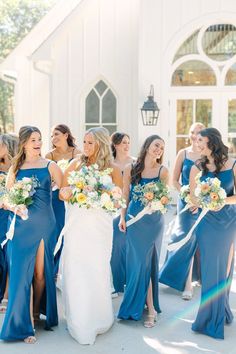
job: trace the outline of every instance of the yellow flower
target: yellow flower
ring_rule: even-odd
[[[79,189],[83,189],[84,185],[83,182],[80,181],[76,183],[76,187]]]
[[[77,196],[77,202],[81,204],[85,203],[87,198],[86,197],[83,193],[79,193]]]

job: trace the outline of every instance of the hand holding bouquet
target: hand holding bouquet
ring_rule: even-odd
[[[68,183],[71,188],[72,194],[68,202],[72,204],[76,203],[79,207],[88,208],[102,209],[109,213],[115,213],[117,209],[125,207],[125,201],[122,197],[122,193],[121,189],[113,184],[111,176],[110,175],[113,169],[109,168],[103,171],[99,171],[98,165],[94,164],[89,166],[84,166],[78,171],[74,171],[70,172],[68,179]]]
[[[225,204],[225,200],[227,196],[225,191],[221,186],[221,181],[217,178],[209,178],[209,176],[206,180],[202,181],[200,180],[201,174],[201,173],[196,176],[196,181],[197,185],[195,190],[194,193],[198,201],[199,205],[202,209],[206,209],[214,211],[220,210]]]
[[[22,178],[24,179],[18,180],[16,181],[12,187],[8,192],[6,196],[5,204],[12,210],[19,214],[22,218],[22,219],[27,220],[28,218],[28,211],[27,207],[33,203],[33,198],[32,198],[36,191],[36,187],[40,186],[39,185],[37,178],[33,177],[29,178],[27,177]]]

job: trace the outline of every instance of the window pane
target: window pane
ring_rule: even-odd
[[[85,128],[86,131],[91,128],[98,127],[100,126],[98,125],[86,125]]]
[[[86,100],[86,115],[85,119],[86,123],[99,123],[99,99],[97,95],[94,90],[91,90],[91,91],[87,97]]]
[[[236,99],[232,99],[228,101],[228,132],[231,133],[236,133]]]
[[[199,30],[197,30],[189,37],[185,41],[179,48],[177,52],[173,61],[174,62],[178,59],[186,55],[193,54],[198,54],[197,44],[197,40],[199,32]]]
[[[193,100],[177,100],[177,125],[176,129],[177,135],[182,134],[188,134],[189,132],[190,127],[193,122]]]
[[[196,60],[190,60],[180,65],[175,71],[172,77],[172,85],[175,86],[209,86],[216,85],[216,79],[215,75],[213,71],[209,65],[203,62]]]
[[[105,123],[116,123],[116,99],[114,95],[111,91],[110,88],[107,93],[105,95],[102,101],[102,122]]]
[[[176,142],[176,152],[177,154],[179,150],[187,147],[188,145],[189,147],[189,140],[188,136],[184,137],[177,137]]]
[[[117,131],[117,125],[103,125],[107,130],[108,128],[108,130],[110,134],[110,135],[116,131]]]
[[[95,86],[96,89],[100,95],[101,97],[102,95],[106,89],[107,87],[107,86],[101,79]]]
[[[196,100],[196,121],[202,123],[207,127],[211,126],[212,116],[212,100]]]
[[[236,53],[236,27],[230,24],[217,24],[209,27],[206,31],[203,37],[202,44],[203,49],[207,56],[214,60],[218,61],[222,61],[232,58]]]
[[[236,85],[236,64],[234,64],[228,71],[226,75],[225,81],[225,85]]]

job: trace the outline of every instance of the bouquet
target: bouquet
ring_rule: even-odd
[[[14,210],[14,216],[12,220],[8,231],[6,234],[6,238],[1,245],[2,247],[6,244],[8,240],[12,240],[14,235],[15,228],[16,216],[17,211],[20,211],[22,216],[20,217],[24,220],[28,220],[28,211],[27,207],[33,203],[33,198],[32,198],[36,191],[36,188],[40,185],[36,177],[27,178],[29,177],[25,177],[20,180],[16,181],[13,186],[6,194],[4,200],[4,204],[11,208],[10,209]]]
[[[223,206],[224,206],[225,202],[225,198],[227,197],[225,190],[221,187],[221,181],[217,178],[209,178],[209,176],[206,180],[202,181],[200,180],[201,174],[200,172],[196,177],[196,181],[197,185],[194,193],[197,199],[199,204],[202,209],[215,210],[217,210]]]
[[[190,193],[190,188],[189,184],[187,185],[183,185],[180,190],[180,193],[179,194],[181,199],[185,201],[187,204],[191,204]]]
[[[152,211],[160,211],[163,215],[167,210],[167,206],[171,199],[169,190],[168,186],[163,183],[158,181],[159,182],[151,182],[144,185],[136,185],[133,190],[133,200],[136,201],[140,201],[144,207],[148,207]]]
[[[123,208],[126,206],[125,201],[122,197],[122,193],[121,189],[113,184],[111,176],[112,169],[108,168],[103,171],[99,171],[97,163],[89,166],[84,166],[78,171],[74,171],[70,172],[68,179],[68,183],[72,189],[72,196],[68,203],[74,204],[75,203],[80,207],[90,209],[88,208],[102,209],[109,213],[115,213],[119,208]]]
[[[29,219],[28,218],[28,211],[27,207],[33,203],[33,198],[32,198],[36,191],[36,187],[38,187],[39,183],[36,177],[24,177],[23,179],[19,180],[16,181],[13,186],[7,194],[5,203],[16,211],[18,210],[22,212],[23,216],[22,218],[25,220]]]

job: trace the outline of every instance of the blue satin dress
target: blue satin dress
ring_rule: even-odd
[[[140,320],[142,317],[148,290],[150,283],[150,278],[152,282],[154,307],[157,312],[160,313],[158,286],[159,260],[164,228],[164,216],[159,212],[155,212],[150,215],[145,215],[139,220],[127,228],[126,236],[127,240],[126,245],[126,286],[123,301],[119,310],[118,318],[128,320],[126,319]],[[127,220],[130,219],[129,215],[135,216],[143,209],[143,205],[138,201],[133,201],[134,185],[132,185],[130,193],[131,199],[127,211]],[[155,178],[141,178],[140,183],[141,185],[160,180],[159,176]]]
[[[6,249],[6,245],[2,248],[0,245],[0,302],[3,298],[4,294],[6,285],[7,269],[7,260]],[[0,244],[2,243],[6,236],[9,212],[8,211],[1,208],[0,209]],[[0,174],[5,174],[5,173],[0,171]]]
[[[196,236],[194,232],[191,239],[183,246],[179,249],[175,251],[168,252],[166,258],[165,262],[160,271],[160,276],[159,281],[164,284],[169,286],[177,290],[182,291],[184,290],[186,281],[190,270],[191,263],[192,257],[195,255],[197,248]],[[177,215],[170,243],[174,243],[179,241],[185,237],[197,219],[199,214],[193,214],[188,210],[179,215],[180,212],[186,205],[185,201],[178,197],[177,211]],[[194,161],[188,159],[185,154],[185,158],[183,162],[181,176],[181,182],[182,186],[189,184],[189,179],[190,171],[193,165],[194,165]],[[199,263],[195,258],[194,264],[193,275],[193,279],[196,280],[199,278]]]
[[[209,211],[196,228],[196,236],[200,251],[201,273],[202,286],[201,293],[201,302],[196,319],[192,326],[192,330],[205,334],[214,338],[224,339],[224,324],[230,324],[234,318],[229,305],[229,293],[232,280],[234,262],[232,262],[230,273],[227,278],[227,271],[228,259],[231,245],[234,244],[236,237],[236,205],[226,205],[218,212]],[[234,176],[233,169],[219,172],[216,176],[214,173],[209,172],[200,179],[204,180],[208,177],[216,177],[221,180],[221,185],[225,190],[228,196],[234,195]]]
[[[45,250],[44,264],[45,286],[45,290],[42,298],[40,312],[46,315],[45,329],[49,329],[58,324],[56,293],[56,289],[54,279],[54,261],[53,252],[56,242],[56,234],[55,236],[56,224],[55,217],[53,212],[51,198],[51,177],[47,166],[43,168],[20,169],[17,174],[16,179],[19,180],[25,177],[36,176],[40,184],[33,197],[33,204],[28,207],[28,220],[22,220],[18,215],[16,218],[15,230],[13,239],[7,243],[7,249],[9,264],[9,297],[7,309],[0,337],[1,339],[9,341],[14,340],[21,340],[34,335],[34,331],[32,325],[30,315],[30,302],[31,284],[33,283],[35,260],[39,244],[43,239]],[[9,222],[11,221],[14,213],[10,213]]]
[[[63,201],[59,199],[59,189],[58,189],[52,192],[52,205],[56,220],[56,230],[57,240],[64,226],[65,220],[65,206],[64,201]],[[60,258],[63,246],[63,241],[61,245],[61,246],[54,258],[54,274],[57,275],[59,267]]]

